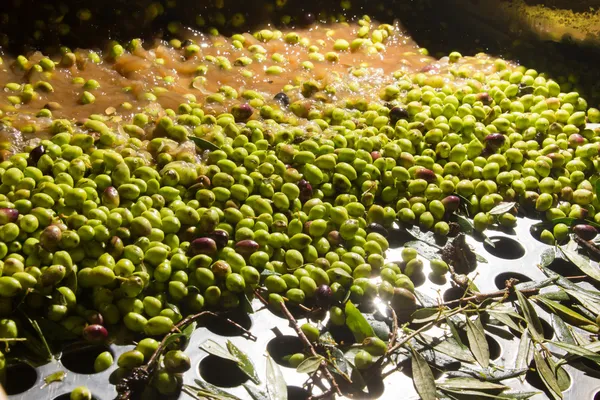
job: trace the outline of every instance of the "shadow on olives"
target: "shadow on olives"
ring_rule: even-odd
[[[529,366],[529,369],[525,376],[525,381],[535,388],[544,392],[548,398],[553,398],[552,394],[551,394],[537,371],[535,363],[533,360]],[[563,392],[568,389],[571,385],[572,379],[569,373],[563,368],[558,370],[559,375],[557,380],[560,388]]]
[[[295,386],[287,386],[287,394],[288,400],[307,400],[310,396],[310,392],[303,388]]]
[[[208,355],[199,363],[199,372],[201,377],[207,382],[220,387],[236,387],[246,382],[250,378],[242,371],[241,371],[235,362],[212,355]]]
[[[289,368],[290,366],[284,359],[286,356],[297,353],[302,353],[304,350],[304,346],[301,340],[296,336],[281,335],[270,340],[267,345],[267,350],[275,362],[278,364]]]
[[[100,344],[91,345],[86,343],[76,343],[66,348],[63,353],[60,360],[63,365],[69,370],[76,373],[85,374],[92,374],[96,373],[94,369],[94,363],[98,355],[106,351],[112,352],[108,345]]]
[[[244,332],[234,325],[227,321],[227,319],[231,320],[245,329],[249,330],[252,325],[252,321],[249,315],[240,310],[236,310],[223,314],[221,316],[207,315],[201,320],[206,328],[213,333],[222,336],[227,336],[229,337],[242,335]]]
[[[22,393],[28,390],[34,386],[37,380],[37,372],[33,367],[26,363],[20,362],[12,365],[8,365],[6,371],[6,383],[4,387],[5,390],[8,395],[14,395]]]
[[[501,290],[506,288],[506,281],[513,279],[518,280],[519,283],[528,282],[533,281],[525,275],[515,272],[505,272],[499,274],[495,277],[494,282],[497,288]]]
[[[525,250],[521,244],[514,239],[500,236],[496,236],[494,237],[490,237],[489,239],[494,246],[491,246],[488,242],[484,242],[484,247],[486,251],[495,256],[499,258],[506,259],[517,259],[523,257],[525,253]]]

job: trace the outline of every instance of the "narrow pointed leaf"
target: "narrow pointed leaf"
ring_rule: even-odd
[[[249,384],[244,383],[243,385],[246,390],[253,400],[269,400],[268,392],[267,394],[263,389],[249,385]]]
[[[287,386],[282,373],[279,367],[270,355],[267,355],[266,378],[267,382],[266,384],[268,393],[271,400],[288,400],[287,391]]]
[[[456,327],[457,326],[453,323],[451,319],[446,317],[445,321],[449,328],[451,332],[453,338],[458,345],[464,350],[468,350],[467,346],[464,345]]]
[[[536,341],[543,341],[543,328],[541,324],[540,320],[533,306],[529,300],[519,291],[515,291],[524,316],[527,322],[527,326],[533,340]]]
[[[353,334],[357,342],[361,342],[368,337],[372,337],[376,335],[375,334],[373,329],[366,319],[362,314],[356,307],[352,302],[348,301],[345,306],[346,324]]]
[[[231,394],[223,390],[216,386],[204,381],[195,378],[194,382],[198,387],[191,385],[184,385],[184,387],[189,387],[192,391],[198,389],[208,394],[216,399],[225,399],[240,400],[237,396]],[[219,396],[221,397],[216,397],[215,395]],[[206,395],[202,395],[203,397]]]
[[[469,350],[461,344],[457,343],[453,338],[434,338],[424,334],[421,334],[415,338],[420,342],[431,347],[435,350],[461,361],[472,363],[476,361]]]
[[[570,354],[576,356],[583,357],[592,361],[596,363],[600,363],[600,354],[595,353],[581,346],[570,344],[559,342],[549,342],[554,345],[566,351]]]
[[[596,314],[600,314],[600,302],[596,301],[593,297],[588,295],[584,293],[569,289],[564,289],[567,294],[575,299],[582,305],[592,312]]]
[[[255,384],[259,385],[261,382],[254,365],[250,358],[229,340],[227,342],[227,348],[232,356],[238,359],[238,366]]]
[[[195,145],[204,150],[212,150],[210,151],[220,150],[220,147],[207,140],[194,136],[189,136],[189,139],[193,141]]]
[[[489,348],[480,318],[479,317],[473,320],[466,318],[466,330],[470,349],[478,363],[485,368],[489,366],[490,358]]]
[[[507,386],[501,384],[490,382],[482,381],[478,379],[474,378],[452,378],[444,381],[438,384],[439,388],[450,390],[503,390],[507,388]]]
[[[587,260],[576,252],[568,249],[565,247],[559,247],[567,259],[572,263],[584,273],[597,281],[600,281],[600,269],[596,266],[593,265]]]
[[[492,311],[488,311],[489,315],[491,316],[503,324],[517,331],[521,331],[521,327],[507,314],[505,313]]]
[[[534,349],[534,359],[537,371],[540,377],[552,395],[556,399],[562,399],[562,393],[559,386],[557,379],[550,367],[544,358],[537,349]]]
[[[414,384],[417,392],[420,396],[422,400],[436,400],[436,386],[434,377],[430,367],[423,357],[413,348],[412,351],[412,358],[411,367]]]
[[[496,206],[491,209],[488,213],[491,215],[499,215],[504,214],[508,212],[514,208],[516,204],[515,202],[501,202]]]
[[[318,357],[313,356],[306,359],[299,364],[295,372],[306,374],[310,374],[318,370],[320,367],[324,358],[320,356]]]
[[[208,339],[199,346],[203,350],[210,354],[215,356],[233,361],[239,364],[240,360],[234,356],[226,349],[221,345],[214,341],[210,339]]]
[[[556,251],[554,247],[542,251],[540,265],[543,267],[547,267],[555,260],[556,256]]]
[[[584,329],[594,333],[598,332],[598,326],[593,322],[584,316],[569,308],[557,302],[541,297],[535,295],[535,299],[543,304],[547,307],[552,311],[557,314],[567,322],[573,325],[578,326]]]
[[[517,356],[515,364],[515,369],[519,369],[524,368],[528,366],[530,362],[532,343],[530,336],[527,330],[523,332],[520,341]]]
[[[573,345],[576,345],[577,343],[574,337],[571,329],[558,315],[554,314],[551,316],[555,333],[558,339],[562,342]]]

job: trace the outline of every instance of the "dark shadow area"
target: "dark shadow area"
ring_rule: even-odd
[[[506,288],[506,281],[512,279],[516,279],[520,283],[533,281],[528,277],[526,275],[515,272],[504,272],[506,273],[501,273],[497,275],[494,279],[495,284],[498,289],[502,290]]]
[[[542,380],[536,369],[534,361],[529,366],[530,370],[526,373],[525,378],[526,382],[533,386],[535,388],[544,392],[550,399],[552,395]],[[569,388],[572,382],[571,376],[567,371],[562,368],[560,368],[558,373],[561,375],[557,378],[560,387],[563,392]]]
[[[240,370],[235,362],[212,355],[208,355],[199,363],[199,374],[207,382],[220,387],[236,387],[248,381],[249,377]]]
[[[106,345],[75,344],[67,348],[63,353],[60,360],[63,365],[69,370],[76,373],[85,374],[93,374],[97,372],[94,369],[94,363],[98,355],[106,351],[112,352],[110,348]]]
[[[486,242],[484,242],[484,247],[486,251],[495,256],[499,258],[506,259],[511,259],[511,260],[520,258],[525,255],[525,250],[521,244],[517,241],[513,239],[501,236],[495,237],[489,237],[490,241],[495,245],[493,247]]]
[[[6,385],[3,387],[8,395],[16,395],[24,392],[33,387],[37,379],[37,373],[35,369],[28,364],[22,362],[7,366],[6,372]]]
[[[300,387],[294,386],[287,386],[287,392],[288,400],[306,400],[310,397],[310,393],[306,390]]]
[[[304,350],[304,346],[301,340],[296,336],[278,336],[269,341],[267,345],[267,350],[275,362],[280,365],[287,367],[291,367],[290,366],[287,361],[286,362],[283,357],[297,353],[302,353]]]
[[[227,319],[231,320],[245,329],[248,330],[252,327],[252,321],[250,316],[242,310],[236,310],[220,315],[221,316],[207,315],[201,319],[202,323],[210,332],[222,336],[227,336],[229,337],[242,335],[244,332],[234,325],[227,321]]]

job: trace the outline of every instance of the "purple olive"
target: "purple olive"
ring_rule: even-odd
[[[50,225],[44,229],[40,235],[40,245],[46,250],[51,252],[56,250],[59,244],[62,237],[62,230],[56,225]]]
[[[103,205],[110,209],[118,207],[120,203],[120,196],[117,189],[113,186],[109,186],[102,192],[101,199]]]
[[[487,146],[493,149],[497,149],[503,146],[507,138],[502,134],[500,133],[494,133],[486,136],[485,139],[486,146]]]
[[[290,100],[286,93],[280,92],[281,93],[277,93],[274,97],[274,100],[281,104],[281,106],[286,107],[288,107],[290,103]]]
[[[583,136],[577,133],[575,133],[570,135],[568,139],[569,145],[571,147],[576,147],[585,144],[586,140]]]
[[[124,249],[124,245],[122,239],[117,236],[113,236],[110,240],[107,246],[107,249],[108,253],[116,259],[120,259],[122,254],[123,254]]]
[[[242,240],[238,242],[235,244],[235,251],[245,257],[249,256],[253,253],[257,251],[259,248],[259,244],[253,240],[247,239],[246,240]]]
[[[104,342],[108,337],[108,333],[107,329],[103,326],[98,324],[94,324],[92,325],[88,325],[83,331],[83,335],[84,339],[90,342],[97,343]]]
[[[201,254],[209,255],[213,255],[217,253],[217,246],[216,241],[208,237],[202,237],[196,239],[192,241],[189,247],[188,252],[189,255],[194,256]]]
[[[378,151],[373,151],[370,153],[373,160],[374,161],[380,158],[381,157],[381,153]]]
[[[40,145],[32,149],[29,154],[28,159],[28,165],[31,166],[37,166],[37,164],[41,156],[45,154],[45,146],[40,144]]]
[[[446,211],[451,212],[457,211],[460,205],[460,199],[458,196],[450,195],[442,199],[442,204],[443,204]]]
[[[333,294],[332,290],[329,285],[323,284],[318,287],[315,294],[316,304],[321,307],[328,307],[331,303],[333,298]]]
[[[0,226],[9,223],[13,223],[17,221],[19,215],[19,211],[17,209],[9,208],[0,208]]]
[[[490,104],[492,100],[490,96],[487,92],[482,92],[484,93],[480,93],[477,97],[477,100],[482,102],[484,105],[488,105]]]
[[[311,184],[307,181],[303,179],[301,179],[297,184],[300,190],[300,199],[303,203],[307,201],[312,198],[313,194],[313,189]]]
[[[227,244],[229,240],[229,236],[228,232],[223,230],[218,229],[211,232],[209,236],[214,240],[216,244],[218,249],[220,249],[224,248]]]
[[[343,240],[339,231],[330,231],[327,236],[327,238],[330,244],[334,246],[336,246],[340,245],[343,241]]]
[[[409,114],[407,110],[403,108],[399,107],[394,107],[390,110],[389,114],[389,118],[392,124],[395,125],[397,121],[409,118]]]
[[[591,240],[595,238],[597,234],[597,231],[593,226],[585,224],[577,224],[579,225],[575,225],[572,229],[573,232],[582,239],[587,241]]]
[[[415,173],[415,177],[418,179],[422,179],[430,183],[434,182],[438,179],[437,178],[436,174],[432,171],[426,168],[419,168]]]
[[[253,112],[253,111],[252,107],[248,104],[242,104],[232,107],[231,112],[236,122],[245,122],[252,116]]]
[[[385,237],[387,237],[389,233],[387,229],[383,226],[377,223],[372,222],[374,223],[370,223],[367,227],[367,233],[369,233],[373,232],[378,233]]]
[[[104,320],[102,314],[96,311],[90,310],[86,312],[86,318],[87,322],[91,325],[103,325]]]

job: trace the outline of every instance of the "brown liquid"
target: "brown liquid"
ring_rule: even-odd
[[[234,103],[245,99],[229,100],[222,104],[204,104],[207,96],[218,91],[224,84],[233,87],[240,94],[248,88],[259,92],[268,100],[283,90],[285,85],[295,85],[308,80],[318,80],[323,88],[328,85],[335,89],[335,94],[329,94],[325,101],[342,104],[343,100],[361,98],[371,101],[378,100],[381,89],[395,81],[393,74],[396,70],[408,75],[423,71],[429,74],[441,74],[447,83],[454,84],[462,80],[451,77],[447,58],[439,60],[420,54],[418,47],[397,24],[379,51],[367,48],[337,52],[339,61],[311,61],[315,68],[308,70],[301,64],[310,59],[309,45],[287,44],[284,39],[289,30],[282,32],[282,37],[263,43],[248,33],[244,34],[246,41],[242,49],[235,48],[232,38],[221,36],[211,36],[190,30],[187,36],[202,48],[199,54],[186,58],[184,49],[176,49],[162,41],[124,54],[115,62],[105,57],[97,65],[86,58],[90,50],[75,49],[79,62],[69,68],[58,66],[61,57],[52,57],[57,64],[53,73],[26,72],[14,66],[14,58],[6,56],[0,68],[0,82],[3,86],[9,82],[36,84],[39,80],[48,81],[55,89],[50,94],[37,90],[37,97],[25,104],[12,105],[7,97],[17,94],[5,88],[0,93],[0,106],[15,128],[19,128],[32,123],[36,123],[38,135],[47,127],[48,122],[33,116],[49,103],[58,103],[60,108],[53,110],[53,116],[81,121],[93,114],[111,115],[114,121],[126,120],[149,106],[175,109],[180,103],[190,103],[183,95],[193,94],[207,112],[224,112]],[[292,30],[313,44],[322,55],[334,50],[334,40],[344,39],[351,43],[360,27],[357,23],[341,24],[316,24],[310,28]],[[71,81],[76,77],[99,81],[100,88],[89,91],[95,95],[95,103],[84,105],[80,102],[84,87]],[[493,67],[493,59],[483,54],[476,57],[464,57],[459,62],[481,70]],[[225,70],[205,59],[209,56],[227,58],[231,63],[231,69]],[[253,45],[260,45],[266,50],[263,61],[256,61],[248,47]],[[193,84],[197,67],[206,64],[205,84]],[[243,56],[254,59],[248,66],[235,66],[235,60]],[[283,72],[278,75],[270,75],[265,72],[270,66],[282,66]],[[304,98],[298,89],[288,92],[291,102]],[[44,56],[38,52],[28,56],[30,66],[38,62]],[[156,105],[144,98],[144,93],[153,93],[157,96]],[[278,63],[270,58],[276,53],[283,55],[286,62]],[[363,67],[365,74],[357,78],[351,71]],[[126,101],[133,106],[127,110],[121,105]],[[244,77],[243,70],[252,72],[253,77]],[[373,21],[371,32],[378,26]]]

